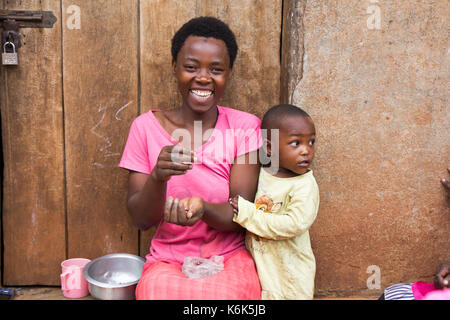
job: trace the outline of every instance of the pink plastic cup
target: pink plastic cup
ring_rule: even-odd
[[[61,280],[61,288],[64,296],[68,298],[81,298],[87,296],[89,293],[88,288],[88,284],[82,273],[83,267],[91,260],[82,258],[74,258],[66,260],[61,263],[62,271],[60,276]]]

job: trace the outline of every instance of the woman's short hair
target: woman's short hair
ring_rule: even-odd
[[[184,44],[186,39],[190,36],[210,37],[221,40],[225,42],[230,60],[230,68],[232,68],[237,55],[238,47],[234,34],[229,27],[229,26],[219,19],[212,17],[198,17],[190,20],[183,25],[175,34],[172,39],[172,43],[171,52],[173,61],[176,61],[179,52]]]

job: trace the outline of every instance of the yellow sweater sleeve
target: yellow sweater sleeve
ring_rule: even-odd
[[[234,215],[233,220],[245,228],[250,232],[263,238],[275,240],[280,240],[287,239],[298,236],[308,230],[316,218],[319,204],[317,198],[312,189],[295,192],[291,198],[285,209],[276,213],[266,213],[256,209],[255,204],[239,197],[238,207],[238,214]]]

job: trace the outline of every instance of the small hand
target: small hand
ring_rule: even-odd
[[[434,279],[434,286],[438,289],[450,288],[450,280],[449,282],[450,276],[450,264],[443,264],[439,266]]]
[[[192,226],[202,218],[204,213],[204,202],[202,198],[198,197],[187,198],[180,200],[177,198],[168,197],[165,207],[164,216],[164,221],[171,223],[184,226]]]
[[[447,192],[447,195],[450,199],[450,181],[446,179],[441,179],[441,182],[444,186]],[[450,175],[450,167],[448,167],[447,170],[449,173]]]
[[[238,201],[239,195],[236,195],[236,196],[229,198],[229,202],[230,204],[233,208],[233,212],[236,214],[238,214]]]

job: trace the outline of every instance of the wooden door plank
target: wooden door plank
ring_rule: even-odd
[[[280,41],[282,8],[282,1],[257,1],[245,0],[241,1],[225,0],[201,0],[193,2],[170,0],[159,0],[153,1],[141,0],[141,26],[140,30],[141,48],[141,112],[146,112],[151,109],[161,109],[166,110],[179,106],[180,101],[176,83],[172,73],[171,64],[172,60],[170,51],[173,34],[186,22],[193,17],[208,15],[218,17],[228,24],[235,34],[238,42],[239,50],[233,70],[233,75],[225,95],[221,101],[222,105],[250,112],[260,116],[271,106],[279,102],[280,88]],[[154,232],[154,228],[141,234],[141,255],[146,255]]]
[[[304,40],[304,32],[303,17],[305,13],[306,3],[307,0],[283,0],[283,21],[281,59],[281,70],[282,70],[280,82],[280,103],[293,103],[293,96],[296,85],[299,83],[303,76]]]
[[[51,10],[58,19],[53,28],[20,28],[22,46],[19,50],[19,67],[1,67],[1,98],[2,132],[4,160],[3,236],[4,244],[4,285],[31,285],[35,284],[54,285],[59,284],[60,262],[65,259],[65,228],[63,118],[62,106],[60,1],[56,0],[47,0],[11,1],[4,2],[4,9],[15,10]]]
[[[138,254],[138,230],[132,226],[126,207],[127,172],[117,167],[119,162],[132,120],[138,115],[138,1],[106,1],[62,0],[63,22],[63,57],[66,155],[67,185],[68,257],[83,257],[92,259],[110,253],[124,252]]]

